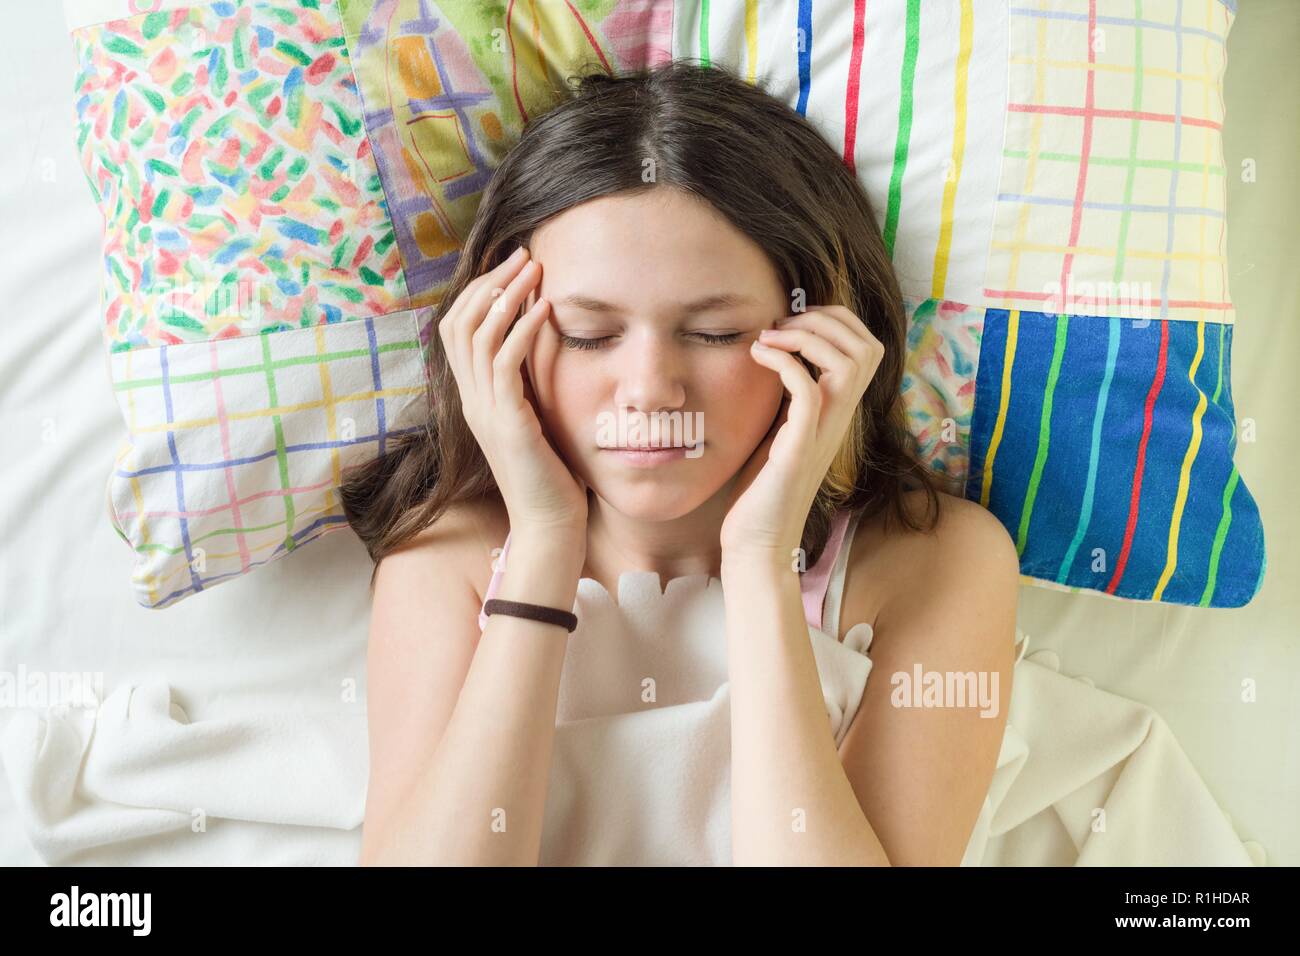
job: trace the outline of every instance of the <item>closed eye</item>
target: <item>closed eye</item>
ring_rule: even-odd
[[[614,336],[609,336],[598,338],[581,338],[561,334],[560,338],[563,346],[568,349],[575,350],[592,350],[602,348],[604,343]],[[711,345],[725,345],[734,343],[742,337],[742,332],[723,334],[697,333],[689,333]]]

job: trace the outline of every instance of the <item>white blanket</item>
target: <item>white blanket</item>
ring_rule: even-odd
[[[358,855],[368,771],[366,721],[355,716],[285,713],[189,722],[162,681],[117,687],[97,710],[18,714],[7,729],[2,756],[25,831],[42,859],[51,864],[351,864]],[[1244,845],[1165,724],[1150,708],[1055,672],[1049,651],[1026,657],[1016,664],[1006,736],[970,857],[984,865],[1250,865],[1264,862],[1257,844]],[[646,800],[689,799],[689,794],[646,794]]]
[[[42,859],[51,865],[354,864],[359,849],[368,767],[365,717],[297,712],[190,722],[162,681],[120,686],[95,711],[72,709],[17,714],[6,729],[4,762],[25,831]]]
[[[1263,865],[1263,850],[1256,844],[1244,845],[1162,718],[1143,704],[1098,689],[1085,679],[1073,679],[1057,672],[1052,652],[1023,657],[1016,666],[1007,728],[988,799],[993,813],[980,865],[1225,866]]]

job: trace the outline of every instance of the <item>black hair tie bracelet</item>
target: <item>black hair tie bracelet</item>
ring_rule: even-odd
[[[489,599],[484,606],[485,614],[489,616],[496,613],[562,626],[571,634],[577,627],[577,616],[571,612],[535,604],[497,599]]]

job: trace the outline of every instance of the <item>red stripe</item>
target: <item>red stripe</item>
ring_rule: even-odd
[[[1124,110],[1098,109],[1038,104],[1022,104],[1012,103],[1007,106],[1008,111],[1125,119],[1147,120],[1172,123],[1179,120],[1171,114],[1164,114]],[[1207,119],[1183,116],[1180,121],[1184,124],[1219,130],[1222,124]],[[1089,71],[1090,79],[1094,71]]]
[[[566,5],[580,26],[586,38],[599,58],[607,74],[612,74],[613,70],[591,30],[579,12],[574,7],[572,3],[566,0]],[[649,57],[647,53],[646,61],[648,66]]]
[[[863,53],[865,26],[865,8],[866,0],[855,0],[853,34],[845,108],[845,133],[844,164],[856,173],[855,160],[856,132],[860,95],[860,75]]]
[[[1114,594],[1122,577],[1131,547],[1137,521],[1147,444],[1151,433],[1155,400],[1161,390],[1166,368],[1168,332],[1169,322],[1161,322],[1161,342],[1156,374],[1145,403],[1143,433],[1140,441],[1128,516],[1123,544],[1112,578],[1105,589],[1107,593]]]

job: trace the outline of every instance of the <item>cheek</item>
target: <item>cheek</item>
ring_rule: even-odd
[[[576,360],[557,346],[538,345],[529,356],[530,371],[540,407],[542,423],[550,434],[567,446],[575,444],[581,446],[603,406],[600,379],[584,367],[580,359]]]
[[[784,388],[777,374],[752,360],[747,344],[702,380],[697,406],[706,410],[705,441],[712,441],[718,450],[726,449],[747,456],[770,428],[780,406]]]

